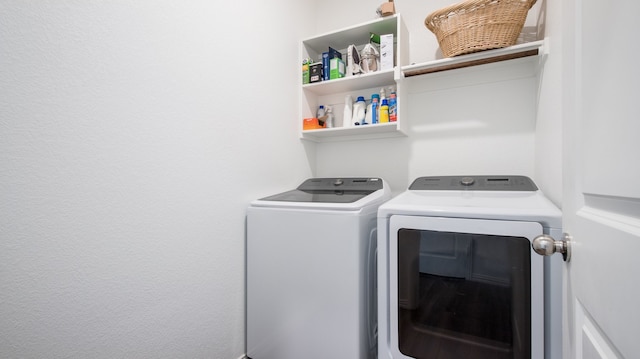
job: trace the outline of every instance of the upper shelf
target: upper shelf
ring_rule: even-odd
[[[402,34],[399,29],[400,17],[397,13],[396,15],[376,19],[302,40],[302,54],[303,58],[319,59],[323,53],[330,47],[335,49],[346,55],[349,45],[355,45],[359,50],[370,42],[370,33],[380,34],[394,34],[394,40],[396,44],[395,65],[406,65],[400,53],[403,47],[399,38]],[[321,96],[351,91],[357,91],[380,86],[387,86],[395,84],[395,69],[380,71],[336,79],[306,84],[301,87],[306,93]]]
[[[369,38],[369,33],[383,34],[392,33],[397,33],[398,14],[386,17],[375,19],[364,23],[319,35],[303,40],[302,42],[311,57],[316,58],[330,46],[338,50],[345,49],[350,45],[354,43],[355,39],[361,44],[368,42]]]
[[[348,91],[356,91],[370,88],[378,86],[387,86],[395,84],[394,75],[394,69],[389,69],[391,70],[380,71],[358,75],[355,75],[342,78],[303,85],[302,87],[305,91],[309,91],[318,95],[325,95],[345,92]]]
[[[498,49],[485,51],[454,57],[441,59],[423,63],[404,66],[401,68],[401,72],[404,77],[409,77],[469,67],[509,60],[532,56],[540,56],[544,55],[544,41],[536,41]]]

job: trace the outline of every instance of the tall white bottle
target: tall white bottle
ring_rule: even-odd
[[[345,98],[345,102],[343,118],[343,127],[350,127],[354,124],[352,123],[353,111],[353,100],[351,96],[348,94]]]

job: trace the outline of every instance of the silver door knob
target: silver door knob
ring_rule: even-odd
[[[564,232],[562,240],[556,240],[551,236],[546,234],[540,235],[534,238],[532,242],[532,247],[536,253],[544,256],[548,256],[557,253],[561,253],[563,256],[563,260],[569,262],[571,255],[571,246],[570,244],[571,236]]]

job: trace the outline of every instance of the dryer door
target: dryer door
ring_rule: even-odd
[[[543,258],[532,251],[531,244],[532,239],[543,232],[542,225],[532,222],[406,216],[397,215],[390,218],[389,234],[390,292],[390,341],[394,358],[467,358],[542,359],[544,355]]]

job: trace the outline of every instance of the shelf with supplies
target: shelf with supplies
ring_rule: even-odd
[[[398,137],[407,136],[403,133],[399,132],[397,122],[392,122],[388,123],[383,123],[372,125],[358,126],[346,128],[339,127],[335,128],[328,128],[316,130],[303,130],[302,133],[303,138],[315,142],[335,142],[351,140]]]
[[[399,13],[339,30],[312,37],[301,41],[300,60],[310,59],[314,62],[321,61],[323,53],[331,47],[341,53],[342,58],[346,60],[349,46],[354,45],[359,52],[369,43],[371,34],[382,35],[393,34],[393,67],[371,72],[326,80],[301,85],[301,100],[299,124],[301,138],[315,142],[326,142],[391,137],[406,136],[402,115],[402,101],[403,91],[401,83],[396,80],[400,78],[400,67],[408,65],[409,35]],[[387,92],[387,97],[393,90],[397,96],[397,121],[393,122],[343,127],[346,97],[351,96],[354,101],[360,96],[364,97],[368,102],[372,94],[379,93],[382,88]],[[304,130],[303,119],[314,118],[319,105],[331,107],[333,116],[333,127]]]
[[[301,94],[300,138],[316,142],[329,142],[407,136],[407,127],[406,108],[407,104],[406,95],[414,91],[435,90],[484,83],[496,82],[515,77],[537,76],[544,65],[549,47],[545,40],[524,43],[504,48],[489,50],[415,64],[409,64],[409,34],[399,14],[375,20],[303,40],[301,44],[301,59],[313,58],[317,61],[330,46],[344,54],[350,44],[355,44],[359,51],[369,40],[369,33],[394,34],[394,68],[301,85]],[[372,94],[379,92],[381,88],[395,90],[397,97],[397,122],[370,124],[362,126],[343,127],[343,112],[345,105],[345,97],[349,95],[355,100],[359,96],[363,96],[368,102]],[[316,110],[320,105],[331,106],[334,117],[334,128],[304,129],[302,119],[315,117]]]

